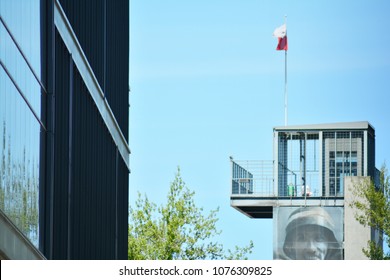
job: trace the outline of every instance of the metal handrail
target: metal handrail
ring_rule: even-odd
[[[273,160],[261,160],[255,161],[233,160],[231,157],[232,167],[232,185],[231,187],[232,195],[241,195],[245,194],[266,196],[266,197],[275,195],[273,184],[274,184],[274,175]]]
[[[286,186],[286,193],[282,195],[275,184],[275,179],[278,174],[275,174],[275,162],[272,160],[234,160],[230,158],[232,166],[231,181],[231,196],[237,196],[248,195],[260,197],[300,197],[305,196],[301,186],[297,181],[298,176],[297,171],[291,170],[279,163],[279,171],[282,167],[287,173],[287,177],[291,178]],[[318,197],[322,195],[321,190],[315,187],[311,189],[310,196]],[[291,191],[288,190],[290,183],[294,187]],[[318,171],[314,171],[314,175],[318,177]],[[308,171],[308,176],[311,176],[311,171]]]

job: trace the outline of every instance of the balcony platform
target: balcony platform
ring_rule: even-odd
[[[273,207],[287,207],[289,206],[294,207],[317,206],[344,206],[344,197],[339,196],[335,197],[270,197],[258,196],[251,194],[247,195],[231,195],[230,202],[231,206],[242,213],[249,217],[254,218],[273,218]]]

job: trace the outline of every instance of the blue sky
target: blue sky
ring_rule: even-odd
[[[390,162],[390,151],[388,147],[390,111],[390,53],[388,49],[390,38],[388,34],[390,1],[296,1],[212,0],[184,1],[130,0],[130,7],[130,145],[131,149],[130,202],[133,206],[137,192],[144,193],[158,205],[164,201],[170,184],[179,165],[186,185],[196,192],[195,200],[208,211],[220,207],[218,227],[222,232],[218,239],[227,248],[246,244],[253,239],[255,247],[250,259],[272,259],[273,233],[272,220],[251,219],[230,207],[230,155],[237,159],[272,159],[272,127],[284,125],[284,51],[276,51],[277,39],[271,36],[274,29],[282,24],[287,14],[288,46],[288,125],[359,121],[369,121],[376,129],[376,164],[379,168],[384,161]]]

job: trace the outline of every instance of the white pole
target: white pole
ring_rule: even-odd
[[[288,104],[287,87],[287,50],[285,50],[285,126],[287,126],[288,122]]]
[[[285,50],[285,126],[287,126],[288,122],[288,104],[287,87],[287,50]],[[285,19],[286,29],[287,27],[287,17],[285,14]],[[286,35],[287,37],[287,32]]]

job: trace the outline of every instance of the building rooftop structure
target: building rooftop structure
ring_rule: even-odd
[[[231,187],[231,206],[252,218],[273,218],[273,206],[344,206],[344,188],[343,179],[347,176],[371,176],[375,178],[377,171],[375,167],[375,129],[368,121],[355,122],[331,123],[330,124],[278,126],[273,128],[273,160],[236,160],[231,157],[232,170]]]
[[[273,160],[236,160],[230,157],[232,170],[230,199],[232,207],[251,218],[273,218],[274,227],[274,259],[367,259],[362,250],[369,240],[379,243],[381,239],[378,231],[361,225],[354,217],[355,211],[346,201],[352,201],[354,184],[361,184],[371,177],[378,186],[379,172],[375,167],[375,129],[368,121],[310,125],[298,125],[273,127]],[[314,246],[310,238],[317,240]],[[321,242],[314,236],[321,236]],[[325,251],[334,253],[325,255]]]
[[[285,130],[343,130],[364,129],[370,129],[374,130],[374,127],[367,121],[359,121],[357,122],[342,122],[338,123],[318,124],[294,125],[286,126],[280,126],[274,127],[274,130],[282,131]]]

